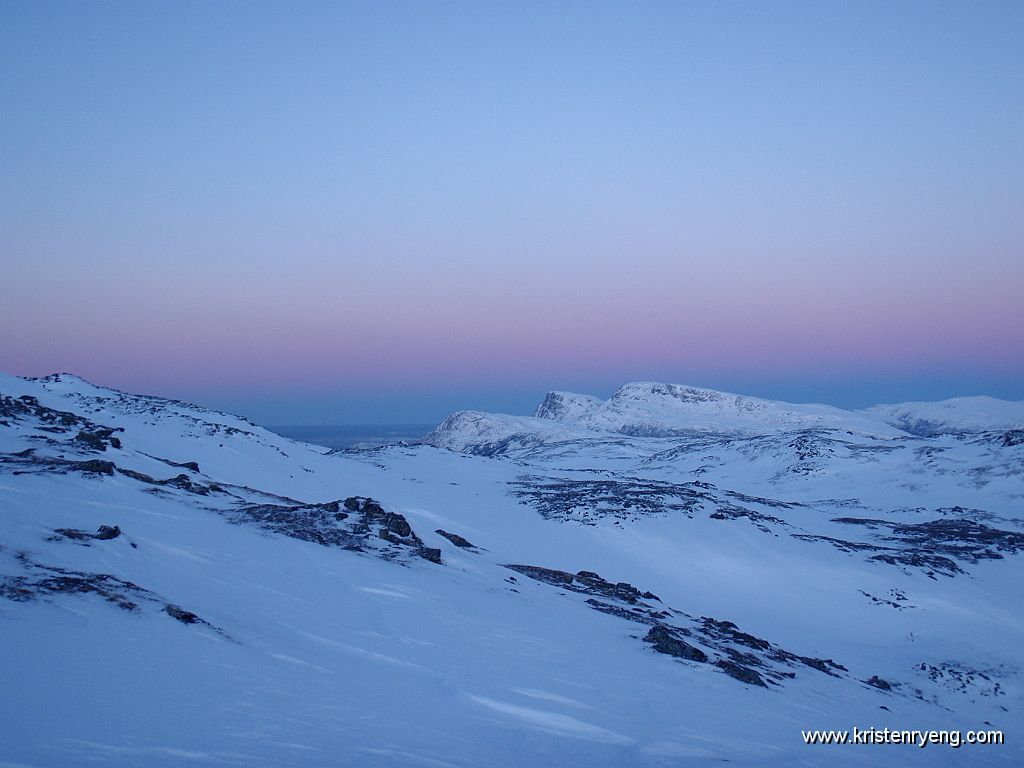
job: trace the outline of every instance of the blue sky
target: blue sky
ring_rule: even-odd
[[[67,369],[109,386],[191,399],[275,423],[429,423],[460,407],[524,412],[551,387],[605,395],[627,380],[661,379],[779,398],[851,405],[982,393],[1024,399],[1024,210],[1024,3],[108,3],[1,3],[0,8],[0,138],[1,368],[25,376]]]

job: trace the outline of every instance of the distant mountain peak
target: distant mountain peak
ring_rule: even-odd
[[[695,386],[649,381],[637,381],[623,385],[604,401],[592,396],[558,391],[549,392],[534,414],[535,418],[551,420],[578,428],[636,436],[665,437],[705,434],[736,436],[766,434],[804,429],[835,429],[882,437],[898,437],[904,433],[876,416],[826,405],[799,405],[734,394]]]
[[[909,433],[920,436],[930,436],[942,434],[958,434],[992,430],[1024,429],[1024,401],[1008,401],[986,396],[971,396],[954,398],[935,402],[910,402],[872,406],[865,411]]]

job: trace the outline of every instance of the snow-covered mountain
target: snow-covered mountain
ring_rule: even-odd
[[[585,439],[592,436],[592,431],[579,425],[557,423],[541,418],[517,416],[471,411],[460,411],[452,414],[425,437],[424,442],[440,448],[488,455],[510,449],[541,445],[549,442],[568,439]]]
[[[552,392],[533,418],[459,412],[431,433],[429,444],[337,452],[287,440],[239,418],[172,401],[124,394],[64,374],[38,379],[0,376],[0,683],[5,705],[0,724],[0,765],[507,766],[818,765],[1018,765],[1022,761],[1024,530],[1024,434],[1008,422],[978,418],[970,431],[924,436],[893,427],[900,413],[794,406],[668,385],[628,385],[607,401]],[[1002,746],[805,745],[801,731],[852,728],[1003,731]]]
[[[871,438],[896,438],[1024,429],[1024,402],[1011,402],[988,397],[959,398],[933,403],[908,403],[876,406],[858,411],[817,404],[792,404],[674,384],[635,381],[620,388],[607,401],[587,395],[556,391],[549,392],[531,417],[473,412],[455,412],[424,439],[428,444],[460,451],[485,454],[567,440],[608,438],[612,435],[661,438],[754,437],[789,433],[805,430],[831,431]]]
[[[1024,401],[1011,402],[983,396],[950,399],[937,402],[919,402],[872,406],[867,412],[900,429],[915,435],[930,436],[945,434],[967,433],[991,430],[1024,430]]]
[[[796,405],[681,385],[649,382],[634,382],[621,387],[606,401],[591,397],[559,392],[550,392],[534,415],[538,417],[600,430],[640,436],[671,436],[701,434],[756,435],[810,428],[840,429],[880,436],[896,436],[898,432],[881,419],[871,415],[824,405]]]

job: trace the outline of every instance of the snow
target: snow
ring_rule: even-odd
[[[994,430],[1024,429],[1024,401],[1006,401],[984,396],[957,398],[929,403],[916,402],[873,406],[866,411],[901,429],[921,436]]]
[[[758,435],[797,429],[818,428],[842,429],[879,436],[897,436],[901,433],[879,419],[866,414],[823,405],[795,405],[694,387],[653,382],[633,382],[620,388],[606,402],[584,396],[553,392],[549,394],[536,415],[569,424],[585,426],[595,429],[636,435],[657,436],[692,433],[709,434]]]
[[[982,420],[975,434],[909,435],[873,416],[819,406],[793,406],[683,387],[628,385],[608,401],[562,395],[538,417],[455,413],[425,445],[336,452],[287,440],[239,418],[171,401],[125,395],[64,374],[38,381],[0,375],[0,395],[37,397],[40,404],[119,429],[120,446],[97,451],[75,440],[80,424],[56,433],[34,416],[0,417],[0,584],[43,575],[42,566],[113,577],[145,589],[130,612],[93,593],[44,593],[26,601],[0,598],[0,677],[6,708],[0,723],[0,765],[494,766],[829,765],[1017,765],[1024,757],[1020,736],[1024,626],[1019,600],[1024,581],[1019,554],[1006,549],[974,561],[960,557],[956,575],[870,560],[875,550],[841,550],[820,536],[861,546],[910,547],[897,531],[839,521],[847,517],[910,526],[932,521],[974,521],[1011,535],[1023,533],[1024,446],[1000,440]],[[505,567],[513,563],[600,574],[608,583],[626,582],[661,598],[645,602],[687,628],[710,616],[795,654],[836,661],[848,669],[836,678],[804,665],[780,666],[796,675],[765,688],[740,683],[712,664],[677,661],[641,640],[650,626],[593,609],[591,594],[554,586]],[[278,533],[235,519],[240,504],[287,504],[273,493],[309,506],[360,495],[404,516],[425,546],[442,550],[440,566],[375,537],[360,553]],[[1006,745],[982,747],[804,746],[800,730],[862,727],[987,729],[986,721],[1006,732]],[[95,474],[41,461],[101,460],[160,480],[185,473],[196,485],[220,484],[226,491],[201,495],[173,485],[153,486],[120,472]],[[119,525],[121,537],[83,542],[54,536],[59,527],[95,532],[100,525]],[[163,610],[170,602],[209,624],[177,622]],[[440,528],[466,537],[477,549],[464,551],[434,531]],[[900,685],[887,693],[862,682],[874,675]],[[713,654],[709,638],[695,631],[689,640]],[[639,425],[660,435],[624,434],[620,428]],[[197,461],[199,471],[167,464]]]

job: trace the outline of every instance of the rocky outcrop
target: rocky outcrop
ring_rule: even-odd
[[[780,684],[796,675],[792,669],[805,666],[832,677],[842,677],[848,670],[833,660],[801,655],[778,647],[767,640],[743,631],[733,622],[709,617],[696,618],[681,611],[652,605],[661,600],[650,591],[642,591],[627,582],[612,584],[591,571],[580,571],[575,574],[566,571],[530,565],[509,564],[504,566],[535,580],[572,592],[589,595],[586,604],[592,609],[635,623],[650,627],[643,638],[656,652],[689,662],[714,665],[731,677],[746,684],[763,687]]]
[[[197,481],[183,473],[167,479],[156,479],[144,473],[128,469],[117,468],[117,472],[132,479],[154,486],[168,486],[180,489],[189,493],[204,496],[214,493],[223,492],[223,488],[217,484]]]
[[[275,533],[327,546],[335,546],[352,551],[373,552],[386,559],[394,559],[408,553],[438,564],[442,563],[440,550],[426,546],[402,514],[385,510],[379,502],[371,498],[353,496],[340,501],[312,504],[283,499],[283,503],[246,504],[224,512],[234,523],[251,524]]]
[[[651,628],[643,640],[653,645],[655,651],[685,660],[706,663],[708,659],[707,655],[698,648],[682,640],[677,636],[677,632],[663,625],[657,624]]]
[[[954,576],[965,572],[961,564],[971,564],[984,560],[1001,559],[1007,554],[1016,554],[1024,550],[1024,533],[995,528],[971,519],[941,519],[915,524],[909,524],[871,518],[835,517],[832,522],[867,529],[878,543],[856,542],[831,537],[800,534],[793,536],[802,540],[826,542],[843,551],[850,552],[869,551],[871,560],[923,571],[930,578],[936,578],[936,574]],[[949,508],[940,512],[955,512],[961,508]]]
[[[767,687],[767,685],[759,673],[749,667],[734,662],[727,659],[719,659],[714,663],[729,676],[741,682],[751,685],[763,687]]]
[[[474,551],[478,549],[473,544],[463,537],[457,534],[446,531],[442,529],[438,529],[434,532],[445,538],[457,547]]]
[[[58,541],[62,539],[68,539],[83,542],[94,540],[102,541],[114,539],[121,536],[122,532],[119,526],[115,526],[100,525],[96,533],[90,533],[76,529],[64,528],[59,528],[54,530],[55,535],[49,538],[52,541]]]
[[[187,611],[176,605],[169,603],[164,606],[163,611],[173,618],[185,624],[208,623],[201,619],[194,613]]]
[[[0,597],[21,602],[62,594],[82,595],[89,594],[96,595],[124,610],[132,612],[138,610],[140,601],[155,599],[155,594],[131,582],[106,574],[85,572],[43,565],[24,559],[23,563],[28,572],[23,576],[0,576]]]
[[[82,571],[43,564],[32,559],[27,554],[21,553],[16,558],[23,572],[19,575],[0,575],[0,598],[16,602],[53,601],[67,596],[74,597],[91,596],[96,597],[128,613],[137,614],[148,608],[152,610],[159,606],[164,613],[182,623],[203,625],[226,638],[226,633],[194,613],[168,601],[155,592],[130,581],[108,574]],[[104,526],[92,538],[108,537],[115,528]],[[64,529],[75,535],[82,532]]]
[[[867,684],[884,691],[889,691],[893,689],[893,684],[884,679],[881,678],[874,674],[872,677],[865,681]]]

